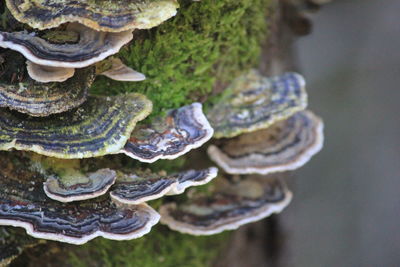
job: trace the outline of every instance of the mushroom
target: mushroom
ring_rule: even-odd
[[[268,128],[254,132],[241,135],[237,137],[223,141],[218,147],[213,145],[208,148],[208,153],[211,159],[215,162],[228,173],[233,174],[248,174],[252,173],[263,174],[293,170],[302,166],[310,160],[312,156],[319,152],[323,145],[323,124],[322,120],[309,111],[301,111],[283,121],[277,122]]]
[[[20,52],[27,59],[39,65],[55,67],[70,68],[82,68],[100,61],[111,55],[117,53],[122,47],[133,39],[132,31],[127,31],[116,33],[99,32],[86,27],[77,23],[67,24],[66,32],[56,33],[61,34],[71,32],[76,33],[78,37],[69,42],[52,42],[52,40],[46,40],[45,36],[41,37],[31,33],[25,32],[0,32],[0,46]]]
[[[100,156],[108,154],[118,153],[125,144],[137,122],[143,119],[151,112],[152,104],[146,97],[140,94],[133,93],[111,97],[89,96],[86,102],[79,107],[71,111],[45,118],[29,117],[22,114],[17,114],[5,108],[0,109],[0,150],[7,150],[12,149],[32,151],[44,155],[59,158],[71,159],[72,158],[84,158]]]
[[[212,167],[204,170],[190,170],[181,172],[171,175],[162,175],[136,171],[136,173],[119,173],[117,181],[110,193],[111,198],[118,203],[127,204],[138,204],[159,198],[165,195],[174,195],[183,193],[187,187],[203,185],[207,183],[217,176],[217,169]]]
[[[213,131],[207,119],[202,112],[202,105],[199,103],[195,103],[171,111],[163,118],[157,118],[149,125],[140,126],[134,130],[131,136],[121,152],[132,158],[145,162],[151,163],[159,159],[174,159],[186,153],[192,149],[199,147],[209,140],[213,136]]]
[[[108,168],[96,168],[92,171],[88,171],[88,164],[86,164],[81,160],[76,159],[68,160],[52,158],[32,154],[27,160],[31,162],[33,170],[40,172],[46,177],[43,187],[44,187],[44,191],[49,198],[62,202],[69,202],[89,199],[97,197],[107,192],[109,188],[113,185],[116,179],[116,172]]]
[[[307,104],[307,95],[305,89],[305,81],[301,75],[294,73],[286,73],[280,76],[269,78],[263,77],[257,70],[251,70],[250,72],[238,78],[227,88],[223,94],[206,115],[215,131],[214,138],[233,137],[245,133],[267,128],[275,122],[289,117],[295,113],[306,108]]]
[[[7,107],[32,116],[47,116],[51,114],[60,113],[75,108],[83,103],[87,97],[87,91],[92,84],[95,78],[95,71],[93,67],[78,69],[73,77],[62,83],[55,82],[49,83],[41,83],[34,80],[29,77],[24,68],[25,62],[25,58],[18,53],[11,50],[8,50],[1,54],[3,61],[1,65],[3,72],[0,78],[0,107]]]
[[[76,70],[72,68],[52,67],[39,65],[34,63],[30,61],[27,61],[26,63],[29,76],[34,80],[42,83],[55,82],[63,82],[70,78],[74,76],[75,71]]]
[[[78,22],[98,31],[113,32],[118,32],[135,29],[149,29],[158,25],[170,18],[174,16],[179,5],[176,0],[98,0],[94,1],[90,0],[49,0],[45,1],[37,0],[6,0],[7,7],[15,18],[21,22],[26,23],[30,26],[41,30],[56,27],[67,22]]]
[[[127,66],[118,58],[113,57],[105,60],[107,62],[103,63],[109,67],[104,70],[100,69],[101,70],[98,70],[96,65],[96,71],[101,75],[103,75],[111,79],[119,81],[142,81],[146,79],[145,75],[139,72],[138,72]],[[105,61],[103,61],[99,63],[103,65],[102,63]]]
[[[140,237],[149,232],[152,226],[158,222],[159,214],[146,204],[117,206],[107,197],[76,203],[61,203],[47,198],[43,190],[41,173],[33,171],[26,162],[25,158],[15,154],[1,152],[0,157],[0,225],[19,227],[24,228],[28,234],[34,237],[53,240],[75,244],[83,244],[92,239],[99,236],[116,240],[128,240]]]
[[[173,230],[194,235],[212,235],[223,231],[236,229],[242,225],[260,220],[272,214],[281,212],[291,201],[292,195],[283,182],[279,178],[271,177],[250,176],[248,177],[232,177],[228,179],[221,177],[216,178],[217,186],[208,194],[195,193],[191,194],[187,200],[180,203],[172,202],[162,205],[159,210],[161,217],[161,223],[165,224]]]

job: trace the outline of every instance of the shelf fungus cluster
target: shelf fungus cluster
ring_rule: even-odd
[[[152,112],[152,102],[143,94],[134,93],[112,96],[89,95],[89,90],[97,75],[125,82],[142,81],[146,76],[125,65],[115,54],[135,37],[135,30],[151,28],[174,16],[178,7],[177,0],[81,0],[6,0],[6,7],[25,30],[17,32],[0,31],[0,128],[0,225],[22,227],[33,237],[77,244],[82,244],[98,236],[116,240],[127,240],[143,236],[159,221],[178,231],[198,235],[216,233],[258,220],[283,210],[289,203],[292,195],[282,180],[274,173],[295,169],[306,163],[322,146],[322,120],[306,109],[307,99],[304,79],[297,73],[287,73],[277,77],[267,78],[253,70],[233,82],[204,115],[201,103],[195,103],[171,110],[150,120],[142,121]],[[217,140],[208,149],[208,155],[226,172],[218,175],[218,169],[214,167],[179,170],[174,173],[151,170],[152,164],[145,168],[143,163],[152,163],[161,159],[175,159],[205,144],[213,137]],[[164,201],[158,212],[145,202],[169,195],[177,195],[189,190],[188,198],[171,198]],[[213,178],[217,180],[207,190],[197,191],[194,187],[209,183]]]
[[[151,28],[174,16],[179,5],[176,0],[67,1],[63,0],[32,1],[6,0],[6,7],[21,25],[15,28],[26,30],[13,32],[0,27],[0,221],[0,225],[24,228],[30,236],[75,244],[82,244],[98,236],[118,240],[127,240],[140,237],[149,232],[160,219],[160,214],[145,202],[165,196],[181,194],[188,188],[208,183],[217,176],[217,168],[179,170],[175,174],[162,171],[154,172],[138,162],[150,163],[160,159],[174,159],[202,145],[212,137],[214,132],[202,110],[201,103],[195,103],[172,110],[146,123],[141,122],[152,112],[152,102],[143,95],[134,93],[112,96],[95,96],[89,94],[89,90],[97,75],[103,75],[112,79],[128,82],[145,80],[145,76],[126,65],[115,54],[135,37],[135,30]]]
[[[323,147],[323,121],[307,109],[307,95],[305,89],[305,82],[301,75],[294,73],[288,73],[271,78],[265,77],[255,70],[250,71],[233,82],[212,105],[206,114],[214,131],[215,142],[209,146],[207,151],[209,156],[226,174],[220,174],[208,192],[192,190],[185,201],[168,202],[160,207],[161,222],[180,232],[198,235],[208,235],[218,233],[225,230],[235,229],[242,225],[262,219],[272,214],[281,212],[290,202],[292,195],[282,179],[282,175],[276,173],[297,169],[303,165]]]

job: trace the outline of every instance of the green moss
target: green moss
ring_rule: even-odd
[[[136,40],[127,48],[122,51],[119,55],[127,65],[146,74],[147,80],[143,82],[132,83],[112,81],[106,78],[99,77],[92,88],[92,93],[103,94],[116,94],[124,92],[139,92],[144,94],[152,100],[154,104],[153,116],[167,109],[176,108],[195,101],[203,100],[212,92],[214,88],[226,84],[242,71],[258,64],[261,44],[266,35],[266,28],[265,15],[267,11],[269,0],[204,0],[197,2],[190,0],[180,1],[180,8],[177,15],[160,26],[148,31],[140,31]]]
[[[229,234],[225,233],[210,237],[196,237],[182,234],[178,234],[168,231],[166,227],[162,226],[157,226],[150,234],[137,240],[129,241],[109,241],[102,239],[97,239],[86,245],[74,248],[68,263],[72,266],[78,267],[82,266],[111,266],[142,267],[184,267],[188,266],[193,267],[199,267],[210,266],[211,262],[215,258],[222,248],[223,241],[226,241]]]

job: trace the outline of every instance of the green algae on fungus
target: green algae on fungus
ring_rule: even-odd
[[[224,140],[217,146],[211,145],[207,151],[211,159],[215,162],[228,173],[233,174],[249,174],[254,173],[266,175],[270,173],[287,171],[296,169],[302,166],[306,163],[322,148],[323,142],[323,123],[321,119],[309,111],[301,111],[285,120],[276,122],[271,126],[265,129],[245,134],[232,138]]]
[[[125,144],[138,121],[142,120],[151,112],[152,104],[146,97],[140,94],[133,93],[112,97],[108,97],[90,96],[84,104],[77,108],[71,111],[43,118],[27,116],[13,112],[6,108],[0,109],[0,150],[7,150],[12,149],[32,151],[46,156],[69,159],[74,158],[84,158],[100,156],[108,154],[118,153]]]
[[[172,19],[149,31],[139,32],[138,37],[134,39],[126,49],[122,49],[119,55],[128,66],[146,74],[147,79],[141,83],[133,84],[111,81],[100,76],[91,88],[91,93],[102,94],[117,94],[123,92],[137,92],[145,94],[154,104],[154,110],[151,116],[157,116],[164,111],[181,107],[194,102],[203,102],[213,89],[229,82],[243,70],[257,65],[260,59],[261,45],[266,37],[267,25],[265,15],[268,11],[270,0],[233,0],[203,0],[197,3],[190,0],[181,0],[178,14]]]
[[[51,114],[64,112],[71,109],[75,108],[83,103],[87,99],[88,90],[95,78],[95,71],[93,67],[78,69],[73,77],[62,83],[55,82],[47,83],[41,83],[30,78],[25,68],[25,58],[20,54],[11,50],[0,51],[0,55],[3,61],[0,65],[4,71],[0,76],[0,107],[7,107],[32,116],[47,116]]]
[[[41,30],[56,27],[64,23],[71,22],[78,22],[98,31],[113,32],[119,32],[127,30],[140,29],[149,29],[158,25],[175,15],[179,6],[176,0],[82,0],[78,1],[72,0],[6,0],[7,6],[14,17],[22,23],[26,23],[30,26]]]
[[[214,129],[214,138],[227,138],[234,137],[241,134],[255,131],[267,128],[275,122],[286,119],[297,112],[305,109],[307,105],[307,94],[305,88],[305,82],[303,77],[296,73],[286,73],[282,75],[269,78],[262,76],[258,71],[254,69],[234,80],[230,86],[225,90],[219,100],[215,102],[206,115]]]

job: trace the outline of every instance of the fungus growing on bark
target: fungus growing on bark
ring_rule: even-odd
[[[116,33],[99,32],[86,27],[77,23],[67,25],[65,32],[72,32],[77,33],[78,37],[72,41],[60,42],[53,42],[50,38],[48,41],[45,37],[23,31],[24,32],[0,32],[0,46],[20,52],[27,59],[39,65],[55,67],[72,68],[82,68],[100,61],[111,55],[117,53],[123,45],[127,44],[133,38],[132,31],[127,31]]]
[[[100,156],[108,154],[118,153],[125,144],[137,122],[143,119],[151,112],[152,104],[146,97],[140,94],[133,93],[130,94],[108,97],[91,96],[83,105],[71,111],[43,118],[25,116],[22,114],[17,114],[5,108],[0,109],[0,150],[7,150],[12,149],[32,151],[44,155],[53,157],[70,159],[73,158],[83,158]]]
[[[102,63],[105,61],[99,62],[102,66],[106,66],[105,70],[103,70],[100,66],[100,70],[96,69],[97,72],[101,75],[103,75],[111,79],[119,81],[142,81],[146,79],[145,75],[132,69],[124,64],[119,58],[113,58],[115,57],[105,60],[106,61],[103,65]]]
[[[82,244],[96,237],[101,236],[105,238],[117,240],[127,240],[140,237],[149,232],[152,226],[158,222],[159,214],[146,204],[134,205],[116,206],[109,198],[103,197],[77,203],[61,203],[50,199],[44,194],[42,183],[44,178],[40,172],[33,171],[27,163],[28,161],[16,153],[9,153],[1,152],[0,157],[0,225],[4,225],[25,228],[26,232],[33,237],[53,240],[75,244]]]
[[[98,31],[113,32],[118,32],[135,29],[149,29],[158,25],[175,15],[179,6],[177,0],[116,0],[112,1],[106,0],[82,0],[78,1],[74,0],[6,0],[7,6],[14,17],[22,23],[26,23],[30,26],[41,30],[56,27],[67,22],[78,22]]]
[[[223,94],[206,115],[214,129],[214,138],[233,137],[245,133],[267,128],[275,122],[287,118],[297,112],[306,108],[307,104],[307,95],[305,89],[305,81],[301,75],[294,73],[286,73],[280,76],[269,78],[262,76],[257,70],[251,70],[249,73],[238,78],[227,88]]]
[[[141,161],[150,163],[160,159],[174,159],[186,153],[192,149],[199,147],[209,140],[213,136],[213,131],[207,119],[202,112],[202,105],[199,103],[194,103],[171,111],[163,118],[156,118],[150,125],[140,126],[134,130],[127,143],[121,151],[130,157]]]
[[[25,58],[20,54],[11,50],[0,53],[3,60],[1,66],[4,71],[0,77],[0,107],[7,107],[32,116],[47,116],[56,113],[60,113],[75,108],[83,103],[87,97],[87,91],[92,84],[95,78],[95,71],[93,67],[90,67],[77,70],[74,76],[62,83],[55,82],[47,83],[38,82],[30,78],[25,69]]]
[[[260,220],[272,214],[281,212],[291,201],[292,195],[283,182],[279,179],[272,177],[249,176],[241,178],[237,177],[226,179],[222,177],[218,177],[214,190],[208,194],[196,193],[190,195],[188,199],[181,203],[177,203],[173,202],[162,205],[159,211],[161,216],[161,223],[165,224],[173,230],[194,235],[212,235],[223,231],[236,229],[242,225]]]
[[[266,174],[297,169],[306,163],[322,148],[323,142],[323,124],[322,120],[309,111],[301,111],[285,120],[277,122],[268,128],[254,132],[241,135],[231,139],[224,140],[218,147],[213,145],[208,148],[208,153],[211,159],[215,162],[228,173],[233,174],[248,174],[253,173],[262,174]]]
[[[186,188],[193,186],[199,186],[207,183],[217,176],[217,169],[212,167],[211,168],[200,170],[189,170],[170,175],[164,175],[137,171],[134,173],[119,173],[117,181],[110,193],[111,198],[119,203],[128,204],[139,204],[151,200],[159,198],[165,195],[171,195],[180,194],[184,192]]]

